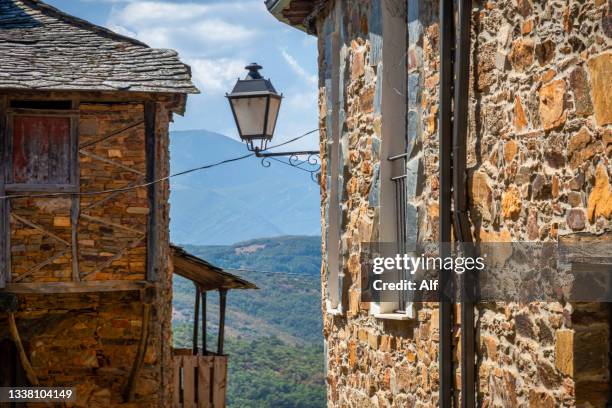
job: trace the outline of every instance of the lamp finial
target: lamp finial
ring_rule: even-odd
[[[245,69],[249,71],[246,78],[244,79],[262,79],[262,77],[259,73],[258,71],[263,68],[262,67],[262,66],[254,62],[245,67]]]

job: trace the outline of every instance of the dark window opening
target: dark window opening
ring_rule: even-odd
[[[72,107],[72,102],[69,100],[14,100],[10,102],[10,107],[16,109],[23,109],[46,110],[70,110]]]
[[[59,184],[63,185],[70,184],[71,156],[71,119],[66,117],[38,116],[15,116],[13,120],[12,151],[11,150],[12,166],[10,183],[19,184]]]

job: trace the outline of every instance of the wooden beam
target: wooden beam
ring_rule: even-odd
[[[20,216],[16,214],[11,214],[11,217],[17,221],[29,227],[37,230],[43,234],[48,236],[62,243],[68,247],[70,246],[70,243],[52,232],[47,230],[41,226],[30,221],[25,218]]]
[[[79,260],[78,228],[80,212],[80,197],[77,195],[73,195],[71,205],[71,232],[72,280],[76,282],[80,281]],[[78,153],[78,148],[80,137],[80,121],[78,117],[71,119],[71,142],[70,181],[80,189],[80,163]],[[80,102],[78,97],[71,100],[72,108],[79,111]]]
[[[156,93],[144,92],[122,91],[48,91],[34,90],[16,89],[14,90],[2,90],[0,93],[1,96],[9,95],[11,100],[29,100],[33,99],[40,100],[64,100],[71,99],[78,97],[83,104],[92,103],[105,103],[128,102],[139,103],[153,100],[163,102],[171,102],[175,99],[174,93]]]
[[[0,199],[0,289],[4,288],[9,279],[10,271],[7,267],[7,263],[6,261],[9,255],[6,244],[10,223],[7,223],[6,210],[7,199]],[[6,105],[7,101],[5,96],[0,96],[0,146],[7,146],[6,140],[8,137],[6,130]],[[1,148],[0,153],[0,196],[6,196],[5,185],[5,180],[6,162],[5,157],[7,153],[5,148]]]
[[[218,338],[218,342],[217,353],[219,356],[223,355],[224,342],[225,320],[226,310],[227,290],[223,289],[219,291],[220,301],[219,329]]]
[[[105,163],[139,175],[144,176],[144,173],[138,170],[128,166],[126,166],[116,161],[111,160],[93,153],[80,149],[79,152],[80,154]]]
[[[98,206],[107,202],[111,200],[115,197],[121,194],[130,192],[127,190],[123,191],[118,191],[111,193],[106,194],[105,196],[100,199],[93,202],[83,209],[85,211]],[[121,189],[125,189],[146,183],[144,177],[143,179],[139,179],[131,182],[119,188]]]
[[[92,216],[85,214],[81,214],[80,217],[88,220],[94,222],[120,229],[133,233],[138,236],[145,234],[143,231],[137,230],[130,227],[125,226],[121,224],[111,222],[101,218]]]
[[[16,108],[7,108],[7,112],[16,115],[27,115],[44,116],[48,116],[55,117],[53,116],[70,117],[78,117],[80,111],[76,110],[48,109],[38,109]]]
[[[135,384],[143,365],[149,336],[149,331],[151,311],[152,304],[147,303],[143,304],[142,319],[142,325],[137,354],[129,377],[124,390],[123,397],[125,402],[129,402],[133,400],[135,389]]]
[[[50,282],[28,283],[7,283],[5,289],[0,291],[1,294],[2,292],[21,294],[57,294],[80,293],[112,292],[121,291],[139,291],[149,286],[148,282],[140,281],[118,280],[112,281],[92,281],[70,282]]]
[[[101,264],[97,266],[94,270],[89,272],[82,277],[82,280],[93,280],[96,274],[111,266],[112,263],[118,260],[124,256],[129,251],[136,248],[141,244],[145,237],[143,234],[140,238],[138,238],[123,248],[117,253]]]
[[[38,386],[39,382],[35,372],[31,365],[26,353],[20,337],[13,312],[9,312],[8,315],[9,330],[13,341],[17,349],[20,360],[31,386]]]
[[[197,374],[198,378],[197,382],[198,400],[198,408],[211,408],[211,390],[213,362],[212,357],[204,356],[198,356],[198,369]]]
[[[80,211],[80,201],[79,196],[72,196],[71,209],[71,246],[72,268],[72,280],[76,282],[80,281],[79,260],[78,261],[79,256],[78,245],[78,226]]]
[[[19,282],[23,280],[47,266],[51,264],[58,259],[64,256],[70,252],[69,248],[66,248],[40,263],[31,268],[27,271],[15,277],[14,281],[15,283]]]
[[[78,185],[66,184],[18,184],[10,183],[5,185],[6,191],[10,193],[26,193],[30,192],[35,193],[56,193],[60,192],[65,193],[74,193],[79,191]]]
[[[10,218],[11,204],[10,200],[4,200],[4,232],[4,242],[3,248],[5,256],[4,260],[5,264],[5,288],[7,283],[12,281],[12,269],[11,246],[11,227]]]
[[[195,403],[195,390],[197,389],[195,385],[195,375],[196,371],[195,362],[194,360],[198,357],[190,356],[182,356],[183,366],[183,408],[196,408]]]
[[[127,131],[134,129],[138,127],[144,123],[144,121],[137,121],[126,126],[118,130],[109,133],[94,140],[84,143],[78,147],[82,149],[98,143],[119,135]]]
[[[193,355],[198,355],[198,340],[199,320],[200,298],[200,290],[198,286],[194,284],[195,288],[195,302],[194,313],[193,334],[192,345]]]
[[[160,280],[160,274],[158,261],[159,243],[158,218],[160,212],[157,200],[158,192],[158,186],[156,182],[148,186],[148,199],[149,209],[147,231],[147,261],[146,280],[153,282]],[[158,142],[156,136],[156,111],[157,107],[155,102],[146,102],[144,109],[145,135],[146,171],[146,178],[149,183],[159,178],[157,170],[158,166],[157,160],[158,154],[157,148]]]
[[[201,290],[201,294],[202,322],[202,354],[206,356],[208,352],[207,349],[207,295],[205,290]]]
[[[227,357],[223,356],[216,356],[213,361],[214,366],[213,371],[214,375],[213,384],[213,407],[226,407],[226,395],[227,373]]]
[[[180,407],[181,395],[181,386],[182,382],[181,380],[181,376],[182,356],[174,354],[173,359],[173,379],[174,383],[173,388],[173,408]]]

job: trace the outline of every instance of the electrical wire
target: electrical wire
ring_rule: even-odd
[[[269,271],[255,270],[243,268],[221,268],[226,271],[241,272],[249,272],[265,274],[280,275],[295,276],[307,278],[313,278],[320,279],[320,275],[310,275],[302,273],[283,272],[277,271]]]
[[[296,141],[304,137],[319,131],[320,129],[317,128],[303,134],[299,136],[284,142],[267,148],[266,151],[272,149],[283,146]]]
[[[155,180],[135,185],[119,188],[102,190],[87,192],[58,192],[27,194],[17,194],[0,196],[0,200],[23,198],[49,198],[65,196],[91,196],[124,192],[150,186],[170,179],[176,177],[188,174],[194,172],[209,169],[221,165],[242,160],[256,155],[253,152],[242,156],[232,158],[224,160],[211,164],[189,169],[175,173],[169,175]],[[318,131],[320,129],[314,129],[304,134],[274,146],[267,148],[270,149],[286,145]]]

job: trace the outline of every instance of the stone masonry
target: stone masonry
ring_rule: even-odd
[[[161,275],[153,294],[150,331],[143,367],[135,383],[135,398],[125,404],[122,394],[136,357],[143,320],[143,299],[138,291],[74,294],[19,294],[20,306],[14,317],[27,354],[41,386],[76,386],[77,401],[69,407],[166,407],[171,405],[173,384],[171,311],[172,277],[169,248],[169,184],[165,182],[158,185],[159,236],[156,250]],[[147,258],[146,236],[149,211],[148,190],[141,188],[117,194],[83,195],[79,201],[77,237],[79,274],[81,282],[127,281],[145,281]],[[79,107],[79,169],[80,191],[87,192],[119,188],[144,182],[146,178],[144,102],[109,102],[107,97],[104,102],[81,103]],[[71,223],[71,198],[31,198],[11,200],[11,213],[20,216],[11,220],[11,253],[12,281],[21,283],[70,282],[72,278]],[[168,126],[172,114],[165,102],[156,102],[155,140],[158,155],[155,159],[156,172],[161,178],[169,173]],[[9,337],[6,316],[0,311],[0,338]],[[20,275],[55,254],[60,254],[21,280]],[[68,99],[79,94],[66,94]]]
[[[473,3],[468,152],[470,219],[475,240],[485,242],[513,242],[572,240],[582,233],[600,240],[612,230],[612,149],[611,42],[612,30],[611,3],[599,0],[540,1],[508,0]],[[361,243],[378,240],[381,150],[387,136],[382,133],[381,88],[383,83],[381,53],[382,7],[396,7],[402,2],[347,0],[339,7],[329,0],[317,15],[316,31],[319,39],[321,149],[323,156],[322,209],[324,232],[328,231],[331,174],[329,155],[333,109],[339,110],[341,134],[340,179],[342,294],[342,313],[328,313],[325,304],[328,282],[327,257],[328,236],[323,242],[324,262],[322,270],[324,329],[327,348],[328,403],[334,407],[437,407],[439,383],[438,364],[438,309],[435,303],[416,304],[416,317],[408,322],[375,318],[370,312],[372,304],[361,302]],[[499,303],[477,306],[478,404],[483,407],[600,407],[605,403],[609,384],[608,349],[608,310],[606,304]],[[437,18],[437,2],[407,1],[407,11],[407,150],[410,154],[408,169],[418,187],[409,194],[409,234],[421,241],[437,241],[439,188],[437,155],[438,147],[439,24]],[[331,97],[333,68],[339,70],[340,96],[336,107]],[[333,53],[340,53],[340,65],[332,66]],[[454,335],[458,339],[462,325],[456,320]],[[340,47],[333,49],[333,35],[339,36]],[[457,346],[454,361],[458,367],[460,351]],[[456,390],[462,374],[456,368]]]

